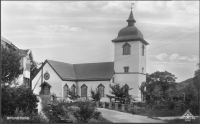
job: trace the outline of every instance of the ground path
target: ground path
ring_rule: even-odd
[[[133,115],[133,114],[121,112],[113,110],[106,109],[102,108],[98,108],[98,111],[100,111],[103,117],[108,120],[114,123],[167,123],[161,120],[153,119],[152,119],[145,116],[137,115]]]

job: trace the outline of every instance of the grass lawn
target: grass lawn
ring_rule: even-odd
[[[113,123],[109,121],[101,116],[100,116],[98,120],[94,119],[92,119],[87,123]]]

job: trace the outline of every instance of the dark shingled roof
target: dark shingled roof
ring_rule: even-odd
[[[128,26],[125,26],[127,27],[121,29],[118,34],[118,37],[111,41],[114,42],[118,42],[133,41],[138,41],[138,40],[145,44],[146,45],[150,44],[144,40],[143,35],[135,26],[134,23],[136,22],[133,16],[132,9],[129,17],[128,20],[125,20],[128,22]]]
[[[95,63],[79,64],[74,64],[75,72],[76,72],[77,80],[110,80],[112,78],[114,71],[114,62],[104,62],[102,63]]]
[[[76,75],[74,69],[73,64],[71,64],[55,61],[51,60],[47,60],[50,65],[54,70],[60,77],[62,80],[69,80],[67,79],[71,80],[75,80],[76,79]]]
[[[85,81],[96,80],[94,81],[110,80],[112,77],[114,73],[114,62],[110,62],[94,63],[90,63],[76,64],[72,64],[61,62],[51,60],[47,60],[44,62],[48,62],[53,69],[58,75],[61,79],[65,81],[69,80],[78,81]]]

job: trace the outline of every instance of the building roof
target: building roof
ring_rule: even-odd
[[[134,23],[136,22],[133,16],[132,9],[129,16],[129,17],[126,21],[128,22],[128,26],[124,28],[121,29],[118,34],[118,37],[111,41],[114,42],[119,42],[130,41],[134,41],[138,40],[145,44],[146,45],[148,45],[148,41],[147,43],[143,38],[143,34],[135,27]]]
[[[3,41],[10,45],[11,46],[15,49],[18,50],[18,49],[12,42],[1,36],[1,41]]]
[[[110,62],[94,63],[88,63],[76,64],[72,64],[61,62],[50,60],[46,60],[42,66],[36,74],[31,80],[33,80],[35,76],[36,76],[46,63],[48,63],[61,79],[61,80],[66,81],[99,81],[110,80],[112,77],[114,73],[114,62]]]
[[[46,60],[54,70],[59,76],[62,80],[76,80],[76,76],[75,71],[73,65],[74,64],[72,64],[61,62],[50,60]]]
[[[20,49],[19,50],[19,55],[22,57],[24,57],[28,54],[29,50],[30,49],[24,49],[26,50]]]
[[[110,80],[112,77],[114,73],[114,62],[103,62],[101,63],[90,63],[78,64],[74,64],[74,68],[76,73],[77,80]]]

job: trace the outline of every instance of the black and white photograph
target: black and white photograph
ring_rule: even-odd
[[[200,123],[200,84],[199,41],[199,1],[1,1],[1,74],[1,124],[14,123]]]

